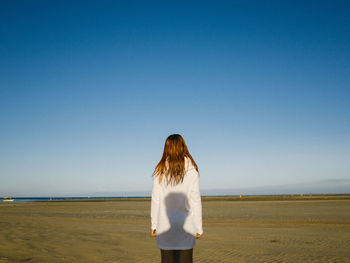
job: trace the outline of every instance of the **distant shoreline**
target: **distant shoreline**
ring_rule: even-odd
[[[337,200],[350,199],[350,192],[345,194],[293,194],[271,195],[224,195],[202,196],[202,201],[272,201],[305,200]],[[132,196],[128,197],[13,197],[14,201],[10,203],[34,202],[97,202],[120,201],[150,201],[152,197],[148,196]],[[10,202],[3,202],[0,198],[0,203],[8,203]]]

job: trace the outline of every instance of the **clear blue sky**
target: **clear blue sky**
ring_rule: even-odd
[[[0,1],[0,195],[23,196],[67,195],[103,192],[117,193],[151,189],[151,173],[161,156],[165,138],[172,133],[182,133],[200,169],[202,189],[232,188],[295,183],[336,178],[350,178],[350,1],[13,1]]]

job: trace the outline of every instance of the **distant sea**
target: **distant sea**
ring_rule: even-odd
[[[116,197],[13,197],[11,198],[15,201],[13,202],[26,202],[45,201],[58,201],[77,200],[89,200],[108,199],[128,199],[147,198],[152,198],[149,196],[118,196]],[[2,198],[0,198],[0,203],[2,200]]]
[[[337,198],[343,199],[344,197],[349,198],[350,193],[331,193],[333,194],[328,193],[324,193],[318,194],[320,193],[313,194],[309,193],[307,194],[260,194],[254,195],[256,194],[234,195],[229,194],[227,195],[201,195],[202,197],[207,198],[217,197],[226,198],[236,198],[236,200],[241,200],[238,198],[244,198],[244,200],[256,200],[253,198],[257,197],[262,201],[261,197],[265,197],[271,200],[278,200],[276,199],[284,200],[291,199],[289,200],[295,199],[299,199],[306,200],[308,197],[312,199],[317,200],[315,198],[327,199],[331,196]],[[54,201],[87,200],[106,200],[129,199],[149,199],[152,197],[146,195],[142,196],[111,196],[89,197],[12,197],[13,202],[38,202],[43,201],[47,202]],[[0,197],[0,204],[4,199],[4,197]]]

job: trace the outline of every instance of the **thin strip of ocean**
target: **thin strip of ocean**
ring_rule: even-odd
[[[115,197],[13,197],[10,199],[14,201],[12,202],[27,202],[46,201],[60,201],[79,200],[94,200],[117,199],[133,199],[152,198],[149,196],[119,196]],[[2,201],[0,198],[0,202]]]

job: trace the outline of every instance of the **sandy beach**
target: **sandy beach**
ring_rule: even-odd
[[[194,262],[201,262],[350,262],[350,199],[338,200],[227,201],[225,200],[203,201],[204,237],[197,242],[194,252]],[[0,203],[0,262],[160,262],[160,257],[156,242],[150,235],[149,201],[132,201],[72,202]]]

